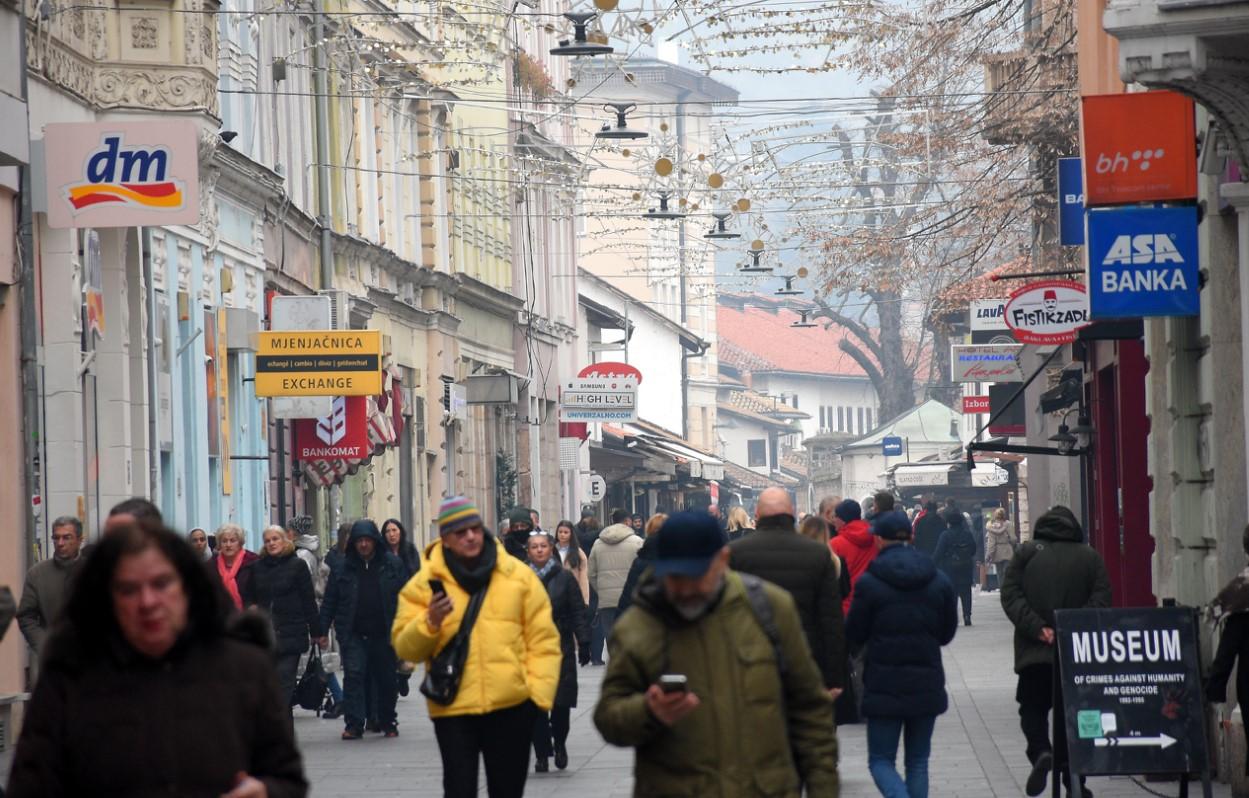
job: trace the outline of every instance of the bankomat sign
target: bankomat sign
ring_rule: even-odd
[[[99,228],[198,223],[200,219],[197,134],[195,125],[187,119],[163,122],[63,123],[44,126],[48,226],[55,228]]]
[[[1093,209],[1087,213],[1089,286],[1090,311],[1093,318],[1117,318],[1197,315],[1200,309],[1198,266],[1197,209],[1191,206],[1177,207],[1136,207]]]

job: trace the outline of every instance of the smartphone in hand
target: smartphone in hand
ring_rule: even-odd
[[[429,583],[432,593],[436,596],[440,595],[445,595],[445,588],[441,580],[435,579],[430,579]]]
[[[665,694],[679,693],[683,693],[687,691],[687,677],[682,674],[662,674],[658,680],[658,685]]]

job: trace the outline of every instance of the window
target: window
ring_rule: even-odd
[[[858,433],[862,434],[866,431],[864,426],[865,422],[865,409],[861,407],[857,409],[857,417]]]
[[[842,432],[846,431],[845,420],[845,408],[840,405],[837,409],[837,418],[836,431]]]
[[[866,414],[867,430],[870,431],[874,428],[874,411],[871,407],[866,409]]]
[[[819,428],[822,430],[829,428],[826,422],[826,406],[821,406],[819,410],[819,415],[820,419],[819,424]]]
[[[767,441],[764,439],[747,440],[748,452],[748,467],[766,467],[767,463],[766,447]]]
[[[792,395],[792,406],[795,410],[799,410],[799,398],[796,393]]]

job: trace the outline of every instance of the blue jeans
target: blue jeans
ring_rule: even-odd
[[[905,717],[867,717],[867,735],[869,770],[877,787],[884,798],[928,798],[928,763],[936,716]],[[899,740],[904,735],[905,749],[904,757],[906,776],[905,782],[896,770],[896,762]]]

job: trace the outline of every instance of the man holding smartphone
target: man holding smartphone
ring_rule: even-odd
[[[679,513],[669,517],[658,534],[655,566],[641,579],[633,606],[618,619],[609,640],[610,659],[593,721],[608,743],[636,748],[634,795],[687,794],[711,797],[762,794],[793,797],[827,798],[838,795],[837,750],[831,700],[808,648],[792,596],[781,588],[730,570],[727,540],[714,518],[705,513]]]

